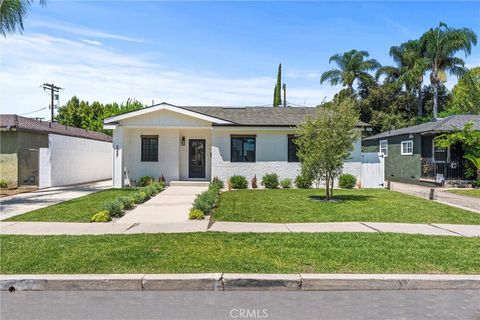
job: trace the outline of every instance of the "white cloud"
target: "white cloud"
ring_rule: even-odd
[[[72,34],[96,38],[110,39],[117,40],[133,42],[144,42],[144,40],[111,33],[84,27],[79,25],[69,24],[57,21],[53,22],[46,21],[40,20],[32,20],[30,23],[31,26],[39,28],[44,28],[52,30],[56,30],[66,32]]]
[[[88,44],[100,46],[102,45],[102,43],[98,41],[86,39],[79,39],[83,42],[84,42]]]
[[[0,40],[2,49],[1,53],[0,84],[1,92],[0,103],[3,113],[24,113],[47,106],[48,100],[40,85],[45,82],[53,83],[64,88],[60,93],[62,104],[74,95],[89,101],[110,102],[114,101],[121,102],[133,97],[149,105],[153,99],[157,102],[165,101],[180,105],[263,105],[270,104],[272,99],[272,87],[275,82],[274,77],[250,77],[246,78],[224,77],[207,70],[203,73],[192,70],[176,70],[160,64],[147,61],[143,56],[129,55],[105,46],[91,45],[82,40],[75,41],[43,35],[22,36],[18,35]],[[320,87],[315,78],[309,86],[301,86],[293,81],[287,90],[289,102],[301,105],[313,106],[321,102],[325,96],[331,97],[338,88]],[[48,109],[30,116],[43,116],[48,118]]]

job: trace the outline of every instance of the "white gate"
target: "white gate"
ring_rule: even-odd
[[[362,188],[383,188],[385,176],[384,175],[384,157],[383,153],[362,153],[362,171],[361,175],[362,179]]]

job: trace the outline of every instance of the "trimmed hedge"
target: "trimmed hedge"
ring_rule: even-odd
[[[355,187],[356,181],[356,177],[350,174],[341,174],[339,177],[339,184],[340,188],[349,189],[351,189]]]

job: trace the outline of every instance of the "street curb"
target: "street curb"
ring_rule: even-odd
[[[202,273],[200,274],[59,274],[33,275],[0,275],[0,291],[83,291],[87,290],[92,291],[293,291],[322,291],[343,290],[347,291],[364,290],[480,290],[480,275],[440,275],[418,274],[300,274],[258,274]]]

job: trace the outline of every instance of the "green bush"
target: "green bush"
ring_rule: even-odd
[[[288,189],[292,187],[292,180],[288,178],[286,178],[280,181],[280,185],[283,187],[281,188]]]
[[[147,186],[143,189],[146,194],[150,197],[157,194],[158,193],[156,188],[152,185],[149,185]]]
[[[123,204],[119,199],[115,199],[115,200],[105,203],[103,208],[113,217],[118,217],[122,215],[124,208]]]
[[[302,175],[297,176],[295,180],[295,184],[297,188],[303,189],[307,189],[311,188],[313,181],[311,178],[306,175],[300,174]]]
[[[2,179],[0,181],[0,188],[8,188],[8,184],[6,180]]]
[[[91,217],[90,222],[108,222],[112,220],[112,219],[108,211],[106,209],[95,214]]]
[[[214,189],[213,189],[202,192],[198,195],[197,196],[193,203],[193,207],[194,209],[198,209],[205,213],[206,214],[210,214],[214,206],[218,196],[218,191]]]
[[[139,180],[139,185],[140,187],[144,187],[153,183],[154,182],[154,178],[150,176],[142,176]]]
[[[162,181],[158,181],[160,182],[154,182],[152,185],[154,189],[155,189],[157,193],[162,192],[165,187],[165,183]]]
[[[279,180],[278,175],[274,173],[269,173],[271,174],[265,174],[262,178],[261,184],[267,188],[272,189],[278,188],[279,184]]]
[[[189,213],[189,219],[192,220],[200,220],[204,219],[204,214],[201,210],[193,208],[192,208]]]
[[[140,190],[143,190],[141,191],[145,193],[147,201],[149,199],[150,199],[153,193],[153,190],[149,187],[145,187]]]
[[[128,210],[132,208],[133,208],[135,202],[133,198],[132,197],[124,196],[123,197],[119,197],[118,199],[123,205],[124,209]]]
[[[248,181],[247,181],[246,177],[239,175],[235,175],[231,177],[230,176],[229,182],[230,180],[231,187],[234,189],[247,189],[248,185]]]
[[[349,189],[351,189],[355,187],[356,181],[356,177],[350,174],[341,174],[339,177],[339,184],[340,188]]]
[[[147,196],[144,191],[140,191],[133,194],[133,198],[136,204],[138,204],[143,203],[146,199],[147,201]]]
[[[210,188],[218,188],[216,189],[220,190],[224,188],[224,182],[217,177],[214,177],[212,181],[210,182],[209,187]]]

